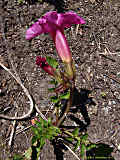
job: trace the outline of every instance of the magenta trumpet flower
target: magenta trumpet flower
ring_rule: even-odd
[[[73,24],[85,24],[85,21],[79,16],[75,13],[76,12],[71,11],[64,13],[58,13],[55,11],[51,11],[49,12],[48,12],[41,18],[36,22],[27,30],[26,35],[26,39],[29,40],[43,33],[50,33],[53,39],[57,50],[59,55],[63,62],[68,63],[70,63],[72,60],[72,56],[66,39],[64,33],[64,28],[72,27],[70,26]]]

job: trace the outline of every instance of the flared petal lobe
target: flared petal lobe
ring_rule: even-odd
[[[71,27],[72,24],[85,24],[85,20],[76,14],[75,12],[71,11],[69,12],[58,14],[58,19],[57,23],[59,27],[62,27],[62,29],[66,28]]]
[[[39,22],[34,23],[27,31],[26,34],[26,39],[29,40],[30,40],[35,37],[41,34],[42,33],[44,33],[44,31],[41,25],[39,25]]]
[[[85,23],[84,19],[83,19],[74,12],[72,11],[64,13],[58,13],[55,11],[52,11],[48,12],[41,18],[36,22],[27,30],[26,35],[26,39],[29,40],[43,33],[50,33],[51,35],[55,34],[55,33],[59,28],[62,32],[63,31],[65,27],[66,28],[71,27],[72,24],[85,24]]]

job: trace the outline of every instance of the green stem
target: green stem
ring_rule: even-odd
[[[56,104],[55,108],[56,106],[56,124],[57,124],[59,116],[59,106],[58,105],[60,104]]]
[[[74,88],[75,84],[74,86],[74,82],[73,80],[72,85],[70,89],[70,97],[68,101],[67,106],[63,115],[58,121],[57,123],[57,127],[59,127],[66,116],[69,111],[69,110],[72,105],[73,92]]]
[[[79,137],[72,136],[74,135],[70,132],[66,130],[62,131],[67,135],[77,140],[79,140]]]

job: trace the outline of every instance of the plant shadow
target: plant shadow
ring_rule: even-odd
[[[94,100],[93,102],[92,98],[89,98],[89,94],[92,92],[90,90],[82,89],[81,88],[80,92],[75,88],[73,93],[72,106],[70,109],[70,115],[67,116],[69,119],[77,124],[77,129],[78,128],[79,128],[79,132],[86,131],[87,131],[87,126],[90,125],[90,119],[87,111],[86,104],[90,104],[91,106],[91,104],[95,105]],[[56,160],[63,160],[64,158],[64,154],[63,150],[65,150],[66,152],[67,149],[64,144],[61,145],[60,146],[61,142],[57,142],[57,145],[54,141],[53,145],[54,147],[54,152],[56,156]],[[82,115],[84,119],[84,122],[80,120],[80,119],[75,116],[77,112],[80,112]],[[76,126],[68,126],[68,125],[66,126],[62,124],[60,127],[61,128],[71,129],[75,129],[76,127]],[[66,99],[64,102],[63,100],[63,112],[62,110],[63,114],[66,107],[67,103]],[[64,123],[65,119],[63,122]]]
[[[73,113],[71,114],[67,117],[71,119],[70,120],[74,122],[78,125],[77,128],[79,127],[79,132],[87,131],[87,128],[90,124],[90,118],[87,111],[86,104],[92,105],[96,105],[92,98],[89,98],[89,94],[92,92],[89,90],[83,89],[82,88],[80,92],[75,88],[73,95],[72,106],[70,110],[70,113]],[[89,157],[94,160],[97,158],[98,159],[104,158],[109,159],[115,160],[114,159],[111,155],[112,151],[113,153],[113,148],[106,144],[102,143],[98,143],[95,148],[89,149],[91,150],[86,151],[86,155],[89,160]],[[53,143],[54,148],[54,152],[56,156],[56,160],[63,160],[64,158],[64,152],[62,151],[66,151],[68,150],[64,144],[60,141],[55,143]],[[80,112],[82,115],[84,119],[84,122],[80,120],[80,119],[75,116],[77,112]],[[74,129],[77,127],[75,126],[67,126],[61,125],[62,128],[70,129]],[[64,107],[67,103],[68,102],[64,102]]]
[[[94,101],[93,101],[91,97],[89,99],[89,93],[90,95],[91,91],[85,89],[81,89],[81,90],[79,93],[78,91],[75,87],[73,94],[72,104],[72,108],[71,106],[69,113],[70,112],[67,117],[72,121],[76,123],[80,129],[79,131],[83,131],[86,130],[87,126],[90,125],[90,118],[89,118],[86,106],[86,104],[92,105],[96,105]],[[80,120],[80,119],[75,116],[79,111],[82,115],[84,119],[84,122]],[[63,128],[73,129],[73,127],[76,128],[76,126],[67,126],[61,125],[62,129]],[[64,102],[64,103],[64,104],[62,112],[64,113],[65,107],[66,109],[67,101]]]
[[[87,157],[94,159],[93,160],[98,159],[102,158],[100,159],[105,159],[110,160],[108,159],[113,160],[115,159],[111,156],[111,152],[112,153],[114,148],[109,146],[108,144],[100,143],[96,145],[96,148],[94,148],[86,152]]]

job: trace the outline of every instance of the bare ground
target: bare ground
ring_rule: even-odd
[[[112,155],[115,160],[120,160],[120,154],[118,148],[120,144],[120,1],[116,0],[112,1],[106,0],[97,0],[93,2],[92,0],[67,0],[58,4],[54,1],[38,2],[32,2],[27,1],[20,5],[17,1],[9,0],[1,0],[0,5],[0,54],[4,60],[5,66],[12,69],[11,60],[22,82],[32,96],[41,111],[45,112],[51,105],[48,98],[51,95],[47,92],[49,77],[38,68],[35,64],[36,56],[40,55],[44,56],[48,55],[56,58],[60,61],[58,56],[56,56],[56,51],[51,38],[47,35],[42,35],[29,42],[25,40],[25,34],[27,27],[31,25],[36,20],[48,11],[55,10],[63,12],[66,11],[73,10],[86,20],[86,25],[81,29],[77,30],[76,26],[65,30],[65,33],[69,43],[76,66],[77,74],[76,83],[76,87],[79,92],[83,89],[91,91],[91,95],[94,106],[89,97],[87,100],[83,98],[83,102],[87,110],[88,115],[90,119],[90,124],[86,127],[91,141],[96,142],[104,143],[114,148]],[[29,111],[29,102],[22,89],[14,79],[4,69],[0,68],[0,111],[2,112],[5,110],[4,114],[14,116],[16,112],[21,116]],[[9,151],[7,137],[9,139],[11,127],[13,122],[8,120],[0,119],[0,140],[1,144],[0,151],[0,159],[5,160],[15,153],[23,153],[30,145],[32,132],[29,130],[25,131],[15,136],[13,147],[11,152]],[[53,146],[48,143],[43,149],[41,153],[41,159],[43,160],[56,159],[54,152]],[[17,130],[24,128],[30,125],[30,120],[36,115],[32,113],[31,117],[24,121],[17,121]],[[72,160],[76,158],[68,151],[65,151],[63,157],[67,160]],[[75,116],[84,122],[84,119],[79,108]],[[70,121],[70,117],[68,115],[68,121]],[[79,150],[77,152],[77,153],[79,157]],[[71,120],[70,124],[73,123]]]

